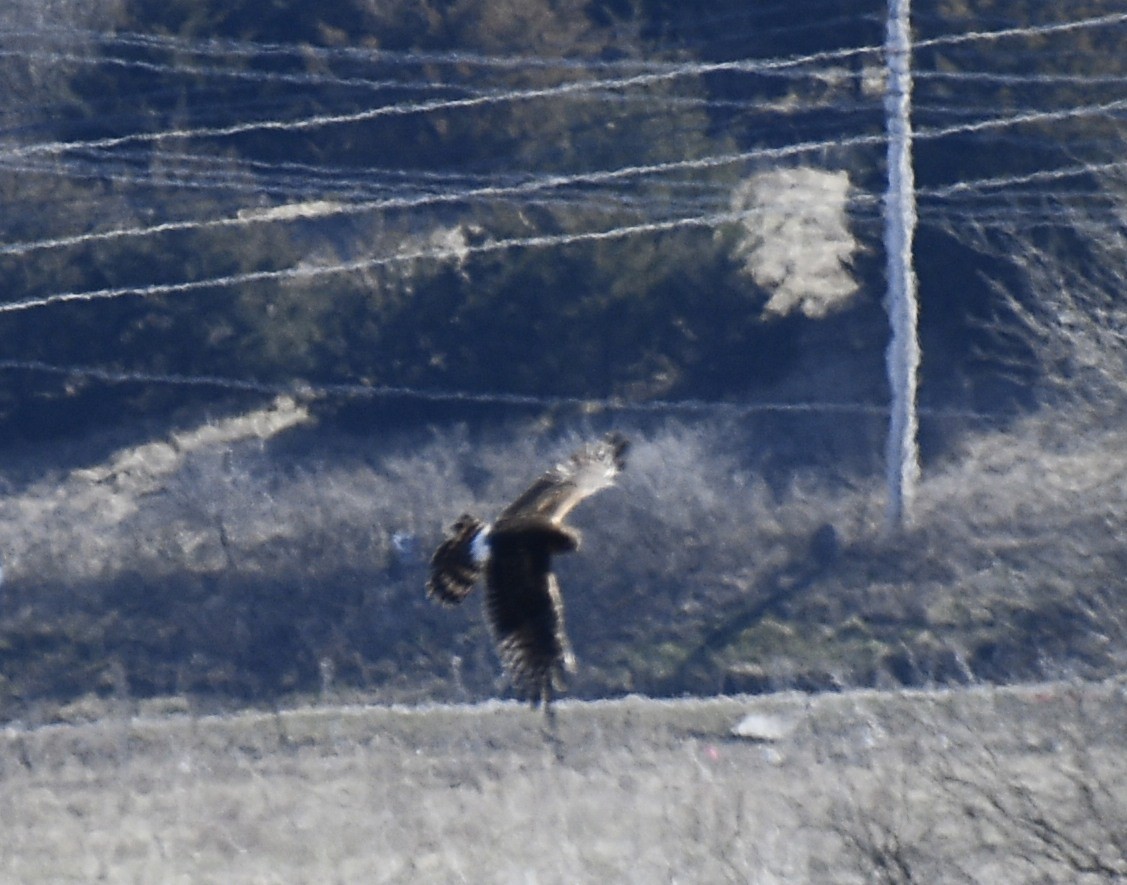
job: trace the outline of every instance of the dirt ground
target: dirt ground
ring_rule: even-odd
[[[92,721],[4,729],[0,736],[0,881],[222,883],[489,882],[505,883],[650,882],[1105,882],[1127,878],[1127,679],[1109,681],[913,692],[861,692],[658,701],[641,698],[559,703],[552,729],[540,714],[511,703],[432,707],[384,707],[325,703],[277,712],[200,716],[175,701],[88,711]]]

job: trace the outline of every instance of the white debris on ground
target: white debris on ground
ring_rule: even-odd
[[[768,742],[774,742],[788,737],[796,729],[797,721],[792,718],[760,713],[749,713],[733,727],[731,732],[733,736],[753,741]]]

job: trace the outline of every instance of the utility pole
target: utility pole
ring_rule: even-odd
[[[886,471],[888,491],[887,519],[890,528],[901,528],[911,517],[911,506],[919,474],[918,423],[916,408],[917,379],[920,357],[916,279],[913,267],[912,247],[917,218],[912,160],[910,0],[889,0],[886,47],[887,85],[885,100],[888,141],[888,186],[884,204],[887,263],[887,305],[891,327],[891,337],[887,350],[886,359],[891,395],[890,422],[886,453]]]

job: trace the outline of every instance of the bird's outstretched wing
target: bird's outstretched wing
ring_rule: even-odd
[[[518,693],[535,703],[550,704],[554,692],[562,687],[560,683],[563,672],[574,672],[575,664],[564,626],[562,598],[555,577],[550,570],[551,547],[562,543],[560,531],[542,522],[540,530],[531,526],[512,533],[503,533],[494,537],[494,549],[486,570],[486,613],[490,628],[504,667]]]
[[[585,498],[612,484],[616,475],[623,469],[628,442],[622,434],[612,433],[600,440],[586,445],[544,474],[500,514],[497,521],[498,528],[503,522],[538,518],[559,525],[569,512]]]

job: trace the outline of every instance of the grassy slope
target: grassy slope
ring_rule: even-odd
[[[545,740],[539,715],[509,703],[443,707],[316,706],[279,712],[198,717],[149,707],[100,709],[94,721],[0,732],[0,815],[6,830],[0,846],[0,876],[4,881],[321,882],[655,882],[880,882],[880,863],[900,863],[918,881],[1112,881],[1082,876],[1022,823],[1021,811],[1041,808],[1044,820],[1126,875],[1121,833],[1127,832],[1127,684],[1119,682],[922,692],[872,692],[657,702],[638,699],[560,705],[555,743]],[[770,743],[733,738],[731,728],[752,712],[780,732]]]

